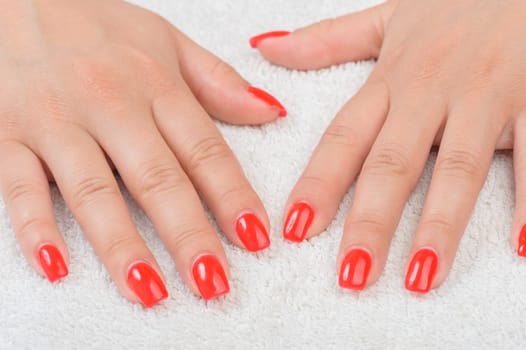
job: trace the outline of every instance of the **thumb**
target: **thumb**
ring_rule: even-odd
[[[265,33],[254,37],[250,39],[251,46],[258,49],[264,57],[273,63],[289,68],[302,70],[323,68],[328,66],[347,62],[374,58],[378,57],[382,45],[385,28],[398,2],[391,0],[371,8],[334,19],[328,19],[292,32],[280,31]]]
[[[288,114],[286,110],[277,99],[267,92],[251,85],[245,80],[229,65],[194,42],[174,27],[172,27],[175,38],[180,71],[184,79],[199,102],[211,116],[225,122],[235,124],[260,124],[272,121],[279,117],[284,117]]]

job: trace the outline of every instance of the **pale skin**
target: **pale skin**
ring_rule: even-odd
[[[247,92],[249,84],[229,67],[155,14],[118,0],[82,1],[60,0],[22,1],[0,1],[0,45],[0,73],[3,78],[0,97],[0,186],[21,249],[35,270],[43,274],[36,252],[43,243],[54,244],[68,263],[68,250],[54,220],[48,180],[55,181],[65,200],[122,294],[132,302],[140,301],[127,282],[127,273],[133,262],[146,261],[162,276],[161,270],[133,224],[112,171],[113,166],[136,201],[149,216],[189,289],[200,294],[191,273],[193,263],[202,254],[213,254],[228,273],[228,263],[222,245],[206,217],[197,193],[204,199],[221,228],[236,246],[244,247],[236,232],[236,220],[244,213],[254,213],[268,232],[269,222],[261,202],[249,183],[209,116],[233,124],[259,124],[275,120],[281,112]],[[523,28],[526,6],[521,0],[502,2],[397,0],[354,14],[315,24],[282,37],[264,39],[257,47],[270,62],[294,69],[316,69],[350,61],[377,58],[377,66],[364,86],[335,117],[290,196],[286,208],[301,200],[314,206],[315,216],[305,238],[320,234],[330,223],[345,192],[360,173],[352,207],[345,226],[336,269],[351,247],[365,248],[373,257],[367,287],[381,276],[392,237],[408,196],[418,180],[432,144],[441,144],[435,170],[410,255],[422,247],[432,247],[440,259],[432,287],[438,287],[448,275],[461,237],[487,173],[495,149],[514,148],[517,201],[511,240],[515,247],[526,215],[523,202],[526,197],[526,146],[520,143],[526,133],[526,70]]]
[[[257,46],[263,56],[273,63],[293,69],[317,69],[346,62],[367,59],[377,59],[376,67],[362,88],[338,113],[321,139],[308,165],[289,196],[287,208],[299,201],[309,202],[314,208],[315,216],[305,238],[320,234],[333,219],[341,199],[356,178],[357,184],[352,206],[345,225],[337,262],[338,270],[347,251],[361,247],[372,255],[372,264],[366,287],[378,281],[386,262],[389,246],[408,196],[418,181],[431,148],[435,144],[440,146],[427,197],[407,261],[421,248],[431,248],[438,256],[438,268],[431,288],[437,287],[445,280],[452,265],[459,242],[484,182],[495,150],[513,148],[516,186],[516,207],[511,236],[512,245],[517,249],[519,233],[526,220],[526,61],[526,42],[523,34],[526,3],[520,0],[503,1],[456,0],[450,1],[392,0],[376,7],[338,18],[324,21],[295,31],[288,35],[262,40]]]
[[[23,252],[34,269],[44,275],[36,253],[42,244],[51,244],[59,249],[67,266],[69,259],[68,250],[54,219],[48,178],[55,181],[68,206],[122,294],[132,302],[140,301],[127,284],[127,271],[134,262],[145,261],[161,276],[162,271],[132,221],[110,165],[115,167],[130,193],[150,218],[188,287],[199,295],[191,270],[194,260],[206,253],[218,258],[228,276],[228,263],[223,247],[200,202],[198,192],[206,202],[222,230],[237,246],[244,247],[235,231],[236,219],[243,213],[254,213],[268,230],[269,224],[265,209],[210,117],[234,124],[260,124],[277,119],[280,111],[247,92],[249,84],[229,66],[193,42],[159,16],[120,0],[78,1],[64,0],[21,1],[0,0],[0,72],[3,82],[0,95],[0,150],[1,168],[0,185],[12,224]]]

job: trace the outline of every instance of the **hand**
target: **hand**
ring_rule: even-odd
[[[2,78],[0,107],[0,187],[22,250],[33,267],[53,282],[67,275],[68,252],[54,219],[47,174],[53,177],[65,200],[119,289],[128,299],[152,306],[168,296],[160,268],[134,226],[109,164],[113,164],[131,193],[152,221],[184,280],[192,290],[207,300],[229,292],[227,258],[220,242],[203,209],[197,193],[201,194],[222,229],[234,244],[252,251],[264,250],[270,243],[268,236],[269,222],[261,201],[248,182],[233,154],[222,138],[208,114],[228,123],[257,124],[271,121],[286,114],[284,108],[268,94],[250,86],[229,66],[193,42],[157,15],[119,0],[74,1],[68,0],[42,0],[38,1],[0,1],[0,70]]]
[[[284,231],[285,238],[298,242],[316,235],[326,228],[334,216],[342,197],[360,172],[352,207],[345,226],[337,263],[340,287],[359,290],[375,282],[384,268],[390,243],[409,195],[418,181],[433,143],[441,144],[432,179],[420,222],[411,248],[406,271],[405,285],[408,290],[425,293],[443,283],[453,262],[456,250],[488,171],[495,149],[515,148],[516,209],[511,240],[521,256],[526,256],[526,230],[519,234],[526,220],[526,73],[526,41],[523,34],[526,4],[523,0],[497,1],[453,0],[448,1],[392,0],[373,8],[332,20],[326,20],[291,33],[275,32],[252,38],[251,42],[270,62],[294,69],[316,69],[349,61],[377,58],[377,65],[364,86],[339,112],[321,139],[307,167],[291,193],[287,205],[288,213]]]

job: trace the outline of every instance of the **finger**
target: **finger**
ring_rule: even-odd
[[[165,95],[156,100],[154,107],[155,118],[161,132],[176,155],[194,185],[209,207],[221,228],[236,245],[244,247],[250,251],[259,251],[267,248],[270,243],[268,235],[269,221],[260,199],[250,185],[234,155],[211,120],[207,117],[206,113],[194,98],[189,90],[181,88],[169,95]]]
[[[392,101],[387,119],[366,160],[357,184],[352,206],[345,225],[337,263],[339,271],[339,283],[342,288],[362,289],[378,280],[385,264],[390,243],[399,221],[403,208],[423,169],[433,142],[434,136],[446,114],[445,105],[438,99],[426,94],[422,96],[402,96]],[[425,114],[426,118],[421,117]]]
[[[8,213],[22,250],[28,261],[36,271],[47,277],[50,282],[58,281],[68,275],[69,256],[66,245],[58,229],[55,221],[48,182],[39,160],[26,146],[14,141],[5,141],[0,146],[0,157],[3,161],[3,166],[0,175],[0,189],[4,198]]]
[[[425,293],[442,283],[450,270],[461,237],[469,220],[477,198],[486,178],[498,138],[503,128],[503,106],[496,103],[483,105],[479,101],[492,101],[491,96],[483,96],[464,103],[451,110],[445,130],[426,201],[410,254],[411,260],[408,265],[406,276],[406,288],[411,291]]]
[[[306,168],[296,184],[289,197],[286,207],[286,218],[283,231],[284,238],[294,242],[300,242],[321,233],[331,222],[342,198],[349,188],[357,175],[369,151],[385,120],[389,107],[389,98],[387,88],[383,82],[369,82],[342,108],[323,135]]]
[[[513,219],[511,241],[513,247],[515,247],[519,256],[526,257],[526,149],[524,141],[526,138],[526,114],[524,114],[516,120],[513,130],[514,130],[514,141],[513,154],[515,178],[515,211]]]
[[[153,256],[138,233],[132,221],[115,179],[104,157],[103,152],[90,136],[81,131],[64,128],[61,132],[62,137],[48,138],[41,146],[42,157],[47,163],[68,206],[79,223],[97,254],[105,265],[119,289],[130,301],[140,301],[147,307],[153,306],[168,296],[159,268]]]
[[[100,127],[92,126],[96,138],[111,158],[130,192],[152,221],[160,237],[174,260],[180,275],[193,292],[208,300],[229,292],[228,278],[228,262],[222,246],[204,211],[197,193],[172,152],[164,140],[153,120],[144,116],[151,116],[149,109],[127,105],[120,110],[127,116],[126,128],[120,128],[119,118],[109,116],[105,117],[106,123]],[[114,137],[114,131],[117,127],[121,130],[119,137]]]
[[[175,36],[181,73],[195,96],[209,114],[218,119],[232,124],[262,124],[287,115],[286,108],[274,97],[265,91],[251,85],[238,74],[232,67],[191,40],[181,32],[173,28]]]
[[[333,19],[328,19],[295,31],[288,35],[283,31],[265,33],[250,39],[251,46],[257,48],[266,59],[273,63],[293,69],[317,69],[347,62],[374,58],[378,57],[382,44],[386,26],[396,6],[397,1],[388,1],[380,5],[359,12]]]

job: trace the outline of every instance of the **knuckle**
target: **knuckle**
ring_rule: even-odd
[[[99,200],[103,197],[112,196],[118,196],[118,190],[114,184],[107,178],[95,176],[90,176],[78,181],[73,187],[73,191],[71,195],[71,204],[72,210],[78,209],[86,206],[95,201]]]
[[[33,89],[31,98],[34,101],[33,106],[38,109],[39,114],[44,116],[41,122],[37,122],[39,127],[45,127],[47,122],[52,121],[53,125],[52,129],[55,125],[54,121],[71,123],[73,122],[70,111],[71,110],[69,101],[64,95],[64,94],[48,87],[42,87],[38,86]]]
[[[479,93],[487,90],[491,88],[497,77],[505,76],[506,72],[501,67],[511,66],[510,62],[506,62],[497,56],[495,55],[486,55],[467,69],[469,74],[466,80],[465,87],[467,94]]]
[[[355,128],[346,125],[342,123],[333,123],[328,127],[323,135],[322,141],[325,143],[343,146],[347,148],[356,148],[360,144],[359,140],[359,135]]]
[[[124,94],[124,87],[126,84],[121,84],[121,79],[118,75],[116,69],[108,65],[84,59],[77,59],[73,64],[78,84],[82,94],[86,94],[91,99],[103,104],[112,104],[121,99]]]
[[[219,59],[214,63],[211,70],[210,71],[210,76],[214,82],[215,80],[220,81],[221,81],[225,79],[225,78],[236,77],[236,79],[238,75],[234,68],[230,65],[223,61]]]
[[[311,198],[315,198],[321,201],[326,201],[335,196],[338,192],[337,185],[332,181],[326,177],[313,174],[304,174],[298,181],[295,190],[307,197]],[[338,196],[342,196],[339,193]]]
[[[25,219],[16,230],[16,235],[19,240],[24,240],[26,237],[37,240],[35,236],[40,234],[42,232],[47,231],[51,231],[54,225],[50,221],[40,217],[33,217],[31,218],[25,218]]]
[[[238,181],[235,185],[229,188],[220,194],[219,199],[219,203],[240,203],[242,200],[247,198],[247,194],[251,194],[252,190],[250,186],[245,182]]]
[[[203,80],[203,83],[194,91],[197,100],[202,101],[205,97],[205,91],[209,90],[211,82],[222,81],[234,81],[240,78],[234,68],[220,59],[217,59],[213,64],[210,69],[208,74],[210,79]]]
[[[334,50],[328,40],[328,38],[332,37],[332,34],[336,26],[336,19],[332,18],[328,18],[318,22],[314,26],[314,32],[316,39],[319,43],[321,49],[319,52],[320,57],[324,60],[328,62],[334,62],[335,58],[333,55]]]
[[[456,148],[445,152],[442,154],[437,162],[436,168],[439,173],[444,176],[453,177],[461,179],[476,179],[480,178],[482,171],[479,160],[480,158],[476,151]]]
[[[23,130],[22,124],[20,120],[26,118],[20,118],[20,113],[16,111],[14,107],[8,106],[6,107],[0,106],[0,121],[2,126],[0,129],[0,141],[4,142],[11,139],[15,139],[19,137],[21,130]]]
[[[449,219],[445,216],[441,214],[432,214],[423,220],[422,224],[426,231],[435,234],[451,236],[454,231],[454,227]]]
[[[229,159],[233,158],[232,152],[225,142],[217,137],[213,136],[211,137],[207,137],[200,140],[191,147],[190,156],[186,165],[187,170],[189,173],[193,173],[203,165],[213,161]]]
[[[175,234],[170,237],[168,245],[172,252],[176,253],[186,249],[190,246],[200,244],[198,243],[210,239],[210,229],[193,225],[179,225],[179,227],[176,227],[169,232],[175,232]]]
[[[428,57],[421,62],[415,67],[414,71],[413,82],[412,86],[418,87],[423,85],[427,85],[435,78],[439,71],[437,68],[437,60],[433,57]]]
[[[317,23],[315,27],[320,37],[323,37],[333,32],[336,25],[336,20],[333,18],[327,18],[317,22]]]
[[[176,168],[164,162],[157,162],[146,166],[142,171],[138,177],[138,181],[137,188],[140,196],[144,199],[151,197],[158,197],[163,194],[170,193],[177,191],[178,188],[184,185],[185,181],[184,179]]]
[[[103,247],[102,257],[112,258],[119,260],[119,256],[124,254],[128,254],[128,252],[136,250],[135,247],[140,246],[141,242],[136,237],[128,235],[121,236],[112,237]]]
[[[425,81],[436,77],[441,70],[444,64],[455,49],[459,40],[457,35],[447,34],[449,35],[444,35],[442,34],[437,36],[431,42],[427,44],[423,51],[419,51],[416,56],[418,60],[414,71],[416,75],[415,77]]]
[[[372,151],[365,162],[363,172],[369,174],[387,176],[404,176],[409,174],[411,169],[408,153],[403,145],[392,143],[381,145],[378,149]]]
[[[136,49],[129,49],[130,54],[134,63],[139,67],[139,69],[149,81],[152,85],[157,87],[161,92],[174,90],[173,76],[169,73],[170,71],[161,61],[147,52]]]
[[[37,184],[20,180],[15,180],[8,184],[5,191],[5,196],[6,202],[11,203],[17,202],[23,200],[27,200],[34,196],[43,194],[41,188]]]
[[[356,215],[350,216],[345,225],[345,232],[362,232],[368,234],[378,234],[382,235],[388,232],[388,225],[386,222],[385,218],[373,211],[366,212],[361,212]]]
[[[408,84],[408,87],[413,90],[420,90],[423,88],[428,88],[433,86],[440,77],[445,58],[438,55],[439,50],[434,49],[430,49],[430,52],[428,52],[413,65],[411,69],[412,74],[411,79]]]

